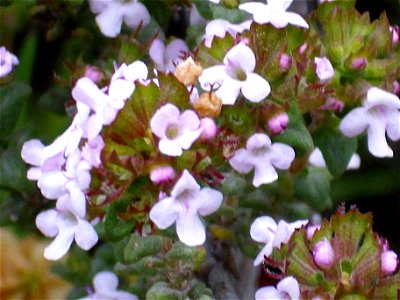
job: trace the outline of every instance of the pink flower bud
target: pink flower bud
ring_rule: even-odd
[[[163,183],[167,181],[172,180],[175,176],[175,172],[173,168],[169,166],[161,166],[154,168],[150,173],[150,178],[153,183],[158,184]]]
[[[286,72],[289,71],[292,65],[292,57],[286,54],[281,54],[280,57],[279,65],[280,69],[282,72]]]
[[[85,72],[84,77],[88,77],[89,78],[94,82],[99,82],[102,78],[102,74],[100,70],[97,67],[93,66],[87,66]]]
[[[333,265],[334,259],[334,251],[330,242],[325,238],[324,240],[317,243],[314,248],[313,253],[314,260],[315,264],[324,269],[328,269]]]
[[[398,26],[390,26],[390,30],[392,34],[392,42],[393,46],[395,46],[399,43],[400,35],[400,27]]]
[[[327,57],[315,57],[314,60],[316,67],[316,72],[318,77],[321,81],[325,81],[333,77],[335,73],[333,67],[331,63]]]
[[[282,132],[282,131],[286,129],[289,122],[289,118],[287,114],[285,113],[281,113],[271,118],[268,122],[268,126],[272,134],[278,134]]]
[[[210,118],[206,117],[200,120],[200,124],[201,132],[200,138],[204,140],[208,140],[213,139],[216,135],[218,130],[214,120]]]
[[[393,251],[384,251],[381,255],[381,270],[384,275],[389,275],[393,273],[394,273],[397,268],[398,261],[397,260],[397,254]]]
[[[313,236],[315,232],[315,231],[319,230],[321,226],[319,225],[311,225],[313,226],[308,226],[307,229],[307,239],[310,240]]]
[[[305,43],[301,46],[300,45],[299,52],[301,55],[304,54],[308,46],[308,45],[309,44]]]
[[[324,105],[320,107],[320,109],[325,110],[331,110],[336,112],[340,112],[342,111],[344,107],[344,103],[336,98],[331,97],[327,99],[325,104]]]
[[[360,57],[353,59],[351,63],[351,69],[354,70],[361,70],[365,68],[367,64],[367,60],[363,57]]]

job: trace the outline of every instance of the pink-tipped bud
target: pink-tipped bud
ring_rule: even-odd
[[[319,225],[311,225],[313,226],[308,226],[307,229],[306,234],[307,232],[307,239],[310,240],[313,236],[315,232],[315,231],[319,230],[321,226]]]
[[[325,81],[333,77],[335,73],[335,72],[331,63],[327,57],[315,57],[314,60],[316,67],[316,72],[318,77],[321,81]]]
[[[84,77],[86,77],[90,79],[94,82],[99,82],[102,78],[102,73],[97,67],[93,66],[87,66],[85,72]]]
[[[351,69],[354,70],[360,70],[364,69],[367,65],[367,60],[363,57],[357,57],[359,58],[354,58],[351,63]]]
[[[315,264],[324,269],[329,269],[333,265],[334,259],[334,251],[332,246],[330,242],[325,238],[324,240],[317,243],[314,248],[313,253],[314,260]]]
[[[335,98],[331,97],[329,97],[324,105],[320,107],[320,109],[325,110],[331,110],[337,112],[341,112],[345,106],[343,102]]]
[[[286,72],[289,71],[292,65],[292,57],[286,54],[281,54],[280,56],[279,67],[282,72]]]
[[[399,82],[395,81],[393,84],[393,89],[392,93],[396,95],[400,95],[400,86]]]
[[[173,168],[169,166],[161,166],[153,169],[150,173],[150,178],[153,183],[158,184],[166,182],[173,179],[175,176],[175,172]]]
[[[200,138],[204,140],[208,140],[212,139],[216,136],[218,129],[216,125],[214,120],[211,118],[205,117],[200,120],[200,124],[201,132]]]
[[[381,270],[384,275],[389,275],[393,273],[394,273],[397,268],[398,262],[397,258],[397,254],[393,251],[389,250],[391,251],[384,251],[381,255]]]
[[[393,46],[395,46],[399,43],[400,37],[400,27],[398,26],[390,26],[390,30],[392,34],[392,42]]]
[[[300,46],[299,51],[299,52],[301,55],[304,54],[308,46],[307,42],[306,44],[305,42],[304,44]]]
[[[268,122],[268,127],[270,130],[272,134],[278,134],[285,130],[287,127],[289,122],[289,118],[287,114],[285,113],[279,113],[279,114],[271,118]]]

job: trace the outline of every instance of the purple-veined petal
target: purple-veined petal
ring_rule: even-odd
[[[214,189],[208,188],[203,188],[200,192],[197,200],[201,203],[198,204],[198,213],[203,216],[206,216],[216,212],[221,205],[223,200],[223,196],[222,193]]]
[[[76,228],[75,235],[75,240],[79,247],[86,251],[90,249],[96,244],[98,240],[98,236],[96,232],[91,224],[85,220],[81,219],[80,221],[78,218],[78,224]]]
[[[184,193],[189,190],[196,191],[200,191],[200,186],[196,181],[192,175],[185,169],[182,174],[180,178],[175,185],[171,192],[171,196],[175,198],[175,197],[179,197],[182,193]]]
[[[246,80],[242,85],[241,89],[242,93],[245,97],[247,99],[252,102],[257,103],[263,100],[270,94],[271,90],[269,83],[262,77],[259,75],[255,73],[247,73],[247,78]]]
[[[57,218],[57,211],[53,209],[49,209],[38,214],[36,218],[36,225],[39,230],[46,236],[49,237],[53,237],[57,235],[59,230],[58,231]]]
[[[176,222],[176,228],[177,234],[181,242],[182,242],[189,246],[195,246],[202,245],[205,241],[206,238],[204,225],[202,223],[197,213],[181,213],[178,218]]]
[[[292,147],[289,146],[281,143],[275,143],[270,147],[272,147],[273,153],[274,154],[271,158],[271,163],[276,167],[280,169],[289,169],[290,166],[295,157],[295,153]]]
[[[177,144],[177,143],[166,138],[164,138],[160,140],[158,145],[160,152],[166,155],[171,156],[178,156],[182,155],[183,152],[181,146]]]
[[[223,60],[224,64],[228,66],[231,64],[237,69],[245,73],[248,73],[253,71],[255,67],[256,62],[255,60],[255,56],[251,49],[246,45],[243,43],[239,43],[230,50],[229,51],[226,55]]]
[[[368,124],[368,120],[367,116],[366,111],[364,108],[358,107],[349,112],[342,120],[340,124],[340,129],[343,133],[345,135],[349,137],[354,137],[360,134],[367,128]]]
[[[253,168],[253,165],[250,163],[248,161],[249,152],[245,149],[242,148],[237,150],[229,161],[229,163],[232,167],[234,169],[238,172],[242,174],[246,174],[250,172]]]
[[[149,215],[151,220],[155,223],[157,227],[161,229],[165,229],[172,225],[177,219],[180,208],[173,197],[169,197],[158,201],[151,209]]]

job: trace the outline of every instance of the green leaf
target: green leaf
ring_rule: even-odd
[[[357,148],[357,139],[344,136],[340,130],[324,127],[315,132],[314,139],[316,145],[321,151],[325,161],[328,169],[334,177],[338,177],[345,171],[350,160],[352,156],[355,152]]]
[[[159,73],[158,77],[160,85],[160,92],[158,101],[162,106],[162,104],[171,103],[182,109],[190,108],[190,95],[186,87],[182,83],[178,81],[176,77],[172,74]]]
[[[170,288],[166,282],[157,282],[147,291],[146,295],[146,299],[157,300],[180,300],[181,298],[181,292],[177,290]]]
[[[144,237],[133,235],[130,238],[128,243],[124,251],[124,257],[126,262],[130,263],[134,263],[147,256],[152,256],[158,254],[162,248],[164,244],[164,239],[160,236],[155,235]]]
[[[131,202],[131,199],[122,199],[124,200],[116,201],[109,205],[106,216],[105,221],[105,232],[108,239],[112,241],[117,241],[122,239],[130,233],[135,224],[133,220],[124,220],[119,217],[119,213],[124,213]]]
[[[202,67],[205,68],[221,64],[224,58],[227,53],[234,45],[234,41],[233,37],[228,33],[224,38],[214,37],[212,43],[211,48],[207,48],[203,43],[199,46],[196,58],[197,61],[201,63]]]
[[[295,181],[295,192],[298,197],[302,200],[310,205],[314,209],[317,211],[322,211],[327,208],[331,206],[331,199],[329,195],[330,191],[330,185],[331,175],[325,168],[321,168],[309,167],[307,172]]]
[[[170,260],[180,260],[189,262],[193,263],[195,269],[199,267],[203,261],[205,257],[206,253],[206,251],[204,247],[190,247],[180,242],[176,242],[178,243],[175,243],[171,250],[167,253],[166,258]]]
[[[1,94],[0,103],[0,132],[2,133],[0,136],[0,140],[6,139],[12,132],[18,120],[21,111],[32,91],[28,84],[16,81],[14,81],[9,84],[4,86],[0,86],[0,96]]]
[[[153,276],[157,275],[160,271],[160,269],[166,267],[162,260],[156,257],[151,256],[147,256],[132,264],[126,264],[118,263],[115,267],[115,271],[120,274],[128,274],[126,275],[136,274],[141,277],[148,276]]]

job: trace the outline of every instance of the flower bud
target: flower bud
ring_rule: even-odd
[[[331,110],[336,112],[340,112],[342,111],[344,107],[344,103],[338,99],[331,97],[329,97],[324,105],[320,107],[320,109],[325,110]]]
[[[357,57],[359,58],[354,58],[351,63],[351,69],[354,70],[361,70],[365,68],[367,64],[367,60],[363,57]]]
[[[202,71],[202,67],[198,64],[197,64],[193,61],[192,57],[188,57],[186,60],[177,66],[174,72],[175,77],[182,83],[187,86],[196,84],[198,77],[201,75]]]
[[[199,98],[193,104],[193,106],[196,111],[200,117],[210,117],[214,118],[218,116],[221,110],[222,105],[222,101],[221,100],[215,93],[216,92],[210,91],[212,92],[208,92],[201,94]]]
[[[397,254],[393,251],[384,251],[381,255],[381,270],[384,275],[389,275],[393,273],[394,273],[397,268],[398,261],[397,260]]]
[[[320,267],[324,269],[329,269],[333,265],[334,259],[334,251],[330,242],[325,238],[324,240],[317,243],[314,248],[313,252],[314,262]]]
[[[214,120],[210,118],[207,117],[202,119],[201,118],[200,123],[201,133],[200,138],[204,140],[208,140],[212,139],[216,136],[217,132],[217,127]]]
[[[393,84],[393,89],[392,93],[396,95],[399,95],[400,93],[400,86],[399,82],[395,81]]]
[[[289,122],[289,118],[287,114],[285,113],[281,113],[271,118],[268,122],[268,126],[272,134],[278,134],[282,132],[282,131],[286,129]]]
[[[154,168],[150,173],[150,178],[153,183],[158,184],[163,183],[167,181],[172,180],[175,176],[175,172],[173,168],[169,166],[161,166]]]
[[[300,55],[304,54],[308,46],[308,45],[309,44],[305,43],[304,44],[300,46],[299,50],[299,54],[302,54]]]
[[[292,57],[286,54],[281,54],[280,56],[279,67],[282,72],[286,72],[289,71],[292,65]]]
[[[400,27],[398,26],[390,26],[390,30],[392,34],[392,42],[393,46],[395,46],[399,43],[400,35]]]
[[[314,61],[316,65],[316,72],[318,77],[321,81],[325,81],[333,77],[335,72],[331,63],[327,57],[315,57]]]
[[[87,66],[85,72],[84,77],[87,77],[92,80],[92,81],[96,83],[100,81],[102,78],[102,73],[97,67],[93,66]]]
[[[315,232],[315,231],[319,230],[321,226],[319,225],[311,225],[313,226],[308,226],[307,229],[306,234],[307,232],[307,239],[310,240],[311,240]]]

